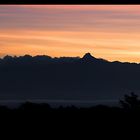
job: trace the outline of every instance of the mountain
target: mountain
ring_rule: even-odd
[[[82,59],[88,61],[93,61],[97,59],[90,54],[91,53],[86,53],[83,57]]]
[[[139,94],[140,88],[140,64],[130,63],[112,62],[102,59],[96,58],[89,53],[86,53],[82,58],[76,57],[67,57],[53,58],[49,56],[35,56],[33,57],[28,55],[16,57],[7,56],[0,60],[0,100],[7,99],[40,99],[63,100],[117,100],[123,96],[124,94],[128,94],[129,92],[133,91]]]
[[[89,53],[87,53],[80,59],[84,62],[89,63],[95,63],[108,62],[108,61],[100,58],[96,58]]]

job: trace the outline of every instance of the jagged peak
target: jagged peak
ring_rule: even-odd
[[[93,57],[89,52],[87,53],[83,56],[83,59],[90,60],[91,59],[95,59],[97,58]]]

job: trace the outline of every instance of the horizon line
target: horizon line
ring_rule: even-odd
[[[45,54],[41,54],[33,55],[29,54],[17,55],[8,55],[10,54],[5,55],[2,57],[0,57],[0,59],[5,59],[3,58],[8,56],[13,58],[17,57],[16,58],[27,56],[35,57],[38,56],[47,56],[53,58],[51,59],[59,58],[57,59],[62,58],[77,58],[82,59],[84,56],[85,55],[89,53],[91,56],[97,59],[102,59],[109,62],[116,62],[125,63],[136,64],[140,64],[140,62],[135,62],[121,61],[117,60],[113,61],[105,59],[101,57],[94,57],[91,53],[87,52],[88,53],[84,53],[84,55],[82,57],[78,56],[62,56],[56,57],[58,56],[52,56]]]

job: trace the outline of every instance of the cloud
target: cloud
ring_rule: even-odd
[[[130,52],[139,52],[140,40],[139,42],[140,30],[140,25],[139,27],[140,19],[140,13],[139,6],[77,6],[61,6],[28,6],[24,5],[19,6],[13,5],[15,6],[0,6],[0,35],[1,39],[0,42],[1,46],[0,51],[4,54],[8,53],[20,55],[26,52],[33,54],[41,53],[42,54],[47,51],[51,55],[55,56],[60,56],[61,54],[65,54],[69,56],[82,55],[83,51],[88,51],[95,52],[97,56],[102,55],[102,57],[114,59],[115,58],[114,54],[119,54],[120,51],[130,53],[134,59],[137,54]],[[119,55],[122,59],[122,54]]]

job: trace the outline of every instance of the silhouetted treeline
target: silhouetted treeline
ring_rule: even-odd
[[[121,107],[111,107],[103,105],[100,105],[87,108],[79,108],[74,106],[70,106],[64,107],[60,106],[59,108],[53,108],[48,104],[44,103],[36,104],[38,103],[27,102],[14,109],[10,109],[4,106],[0,106],[0,123],[2,128],[6,127],[5,132],[16,130],[14,134],[21,133],[25,135],[27,134],[24,132],[29,132],[29,134],[35,136],[41,132],[47,137],[51,134],[51,139],[54,135],[57,136],[65,136],[65,134],[72,136],[78,135],[78,137],[82,137],[84,135],[92,137],[98,136],[98,139],[103,133],[107,134],[102,136],[105,138],[106,135],[111,136],[113,130],[118,136],[120,132],[125,133],[126,130],[128,136],[129,130],[131,133],[137,129],[136,125],[139,126],[140,120],[140,100],[136,94],[132,93],[130,95],[126,95],[120,102]]]
[[[78,112],[82,112],[86,113],[91,112],[96,114],[97,113],[104,113],[102,114],[111,113],[122,113],[131,112],[140,113],[140,100],[138,96],[133,92],[131,92],[130,95],[124,95],[124,98],[119,101],[120,105],[118,106],[111,106],[103,105],[101,104],[89,107],[79,107],[72,105],[64,106],[60,105],[59,107],[52,107],[47,103],[35,103],[27,101],[28,102],[23,103],[17,107],[12,109],[6,106],[0,106],[0,112],[15,112],[32,113],[43,113],[60,112],[73,112],[71,113]]]

